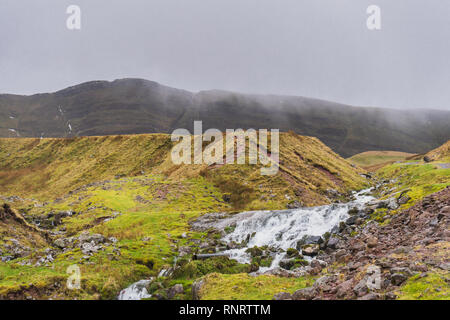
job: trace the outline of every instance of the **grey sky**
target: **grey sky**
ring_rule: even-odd
[[[189,90],[223,89],[243,92],[287,94],[314,97],[356,105],[409,108],[416,107],[450,109],[450,0],[177,0],[0,0],[0,93],[16,93],[25,94],[53,91],[85,81],[138,77]],[[82,10],[82,31],[69,31],[66,27],[66,7],[71,4],[78,4]],[[366,27],[366,9],[371,4],[380,5],[382,12],[382,31],[369,31]]]

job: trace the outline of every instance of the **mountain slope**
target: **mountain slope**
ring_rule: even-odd
[[[186,128],[192,131],[193,120],[203,120],[203,129],[216,128],[221,130],[243,128],[277,128],[283,131],[292,130],[299,134],[317,137],[339,154],[346,157],[369,150],[392,150],[416,153],[423,153],[444,143],[450,136],[450,112],[445,111],[427,110],[406,111],[376,108],[360,108],[314,99],[299,97],[268,95],[251,95],[220,91],[205,91],[197,93],[166,87],[154,82],[137,79],[123,79],[111,82],[103,81],[88,82],[53,93],[33,95],[34,96],[0,95],[0,137],[62,137],[151,133],[169,133],[178,128]]]
[[[353,167],[316,138],[299,136],[294,133],[281,133],[280,138],[280,164],[278,173],[273,176],[262,176],[257,165],[239,165],[235,164],[219,165],[174,165],[171,159],[172,142],[169,135],[160,134],[120,136],[88,137],[65,139],[35,139],[31,138],[15,139],[0,139],[0,194],[8,196],[34,197],[44,200],[61,196],[78,188],[94,183],[126,176],[138,176],[148,174],[161,175],[175,181],[181,181],[192,178],[202,178],[217,186],[236,209],[282,208],[288,205],[311,205],[327,203],[337,194],[330,194],[330,190],[335,190],[339,193],[344,194],[351,190],[364,187],[366,180],[360,176],[361,170]]]

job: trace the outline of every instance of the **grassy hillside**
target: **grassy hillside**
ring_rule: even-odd
[[[445,162],[449,163],[450,161],[450,140],[446,142],[446,143],[439,147],[427,153],[426,156],[432,161],[445,163]]]
[[[277,175],[268,177],[260,175],[259,166],[247,165],[226,165],[218,166],[196,165],[174,165],[169,154],[173,145],[168,135],[157,134],[145,135],[59,139],[0,139],[0,194],[11,196],[32,197],[42,200],[53,199],[90,183],[129,176],[141,176],[147,174],[163,175],[167,180],[180,181],[185,179],[201,177],[219,188],[223,194],[230,194],[232,204],[239,209],[245,208],[249,209],[285,207],[289,202],[298,201],[305,205],[314,205],[328,202],[328,189],[334,189],[344,194],[350,190],[363,187],[366,182],[359,174],[359,169],[354,168],[315,138],[299,136],[293,133],[282,133],[280,139],[280,169]]]
[[[352,163],[370,171],[376,170],[387,164],[398,161],[402,161],[409,157],[413,156],[414,154],[396,151],[367,151],[353,156],[347,159]]]
[[[384,197],[401,196],[409,200],[401,205],[399,210],[407,208],[411,206],[426,196],[439,191],[450,185],[450,141],[439,147],[431,151],[426,154],[431,161],[427,162],[423,160],[424,156],[411,157],[401,162],[387,165],[377,171],[377,175],[381,178],[390,180],[390,182],[384,186]]]
[[[423,153],[442,144],[450,137],[450,112],[433,110],[411,110],[407,112],[401,110],[354,107],[326,101],[301,97],[266,95],[252,95],[221,91],[206,91],[195,93],[168,87],[149,81],[137,79],[123,79],[111,82],[103,81],[88,82],[53,93],[38,94],[30,96],[0,95],[0,137],[63,137],[153,133],[169,133],[178,128],[186,128],[192,131],[193,120],[202,120],[204,128],[233,129],[241,128],[246,129],[277,128],[283,131],[292,130],[299,134],[317,137],[336,152],[345,157],[369,150],[397,150],[406,152]]]

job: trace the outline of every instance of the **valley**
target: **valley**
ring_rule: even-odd
[[[418,159],[389,164],[373,173],[369,173],[339,156],[317,139],[290,133],[280,133],[280,170],[275,176],[260,176],[260,165],[175,165],[170,161],[171,137],[163,134],[43,139],[0,139],[0,199],[4,204],[0,210],[0,299],[116,299],[120,296],[153,299],[356,299],[417,299],[421,298],[448,299],[448,221],[450,169],[439,166],[448,162],[448,143]],[[384,285],[374,289],[366,288],[362,280],[370,276],[366,269],[372,265],[379,266]],[[69,277],[68,266],[80,267],[82,288],[70,291],[66,284]],[[353,205],[357,191],[369,188],[361,205]],[[279,222],[272,223],[285,216],[287,229]],[[416,222],[410,227],[404,224],[407,218]],[[280,230],[281,238],[277,237],[274,229]],[[136,283],[130,292],[123,290]],[[249,220],[248,211],[255,212]]]

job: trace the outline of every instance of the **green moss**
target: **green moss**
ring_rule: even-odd
[[[450,289],[449,282],[450,278],[448,273],[430,273],[423,277],[418,275],[411,277],[401,289],[401,290],[398,294],[400,300],[450,300]]]
[[[386,188],[392,191],[388,194],[384,196],[387,198],[393,196],[399,196],[398,192],[406,190],[408,191],[403,194],[411,198],[407,203],[402,205],[397,211],[403,210],[412,206],[418,201],[431,194],[440,191],[450,184],[450,169],[442,169],[434,164],[426,164],[422,163],[414,164],[407,164],[400,163],[387,166],[378,171],[377,175],[384,179],[394,180],[395,182],[387,185]]]
[[[225,275],[216,273],[207,275],[204,279],[204,285],[201,289],[200,296],[202,300],[271,300],[276,293],[283,292],[288,292],[292,293],[297,290],[310,286],[313,282],[313,278],[285,278],[268,275],[253,277],[246,274]]]
[[[230,259],[226,257],[214,257],[209,259],[201,260],[196,260],[183,263],[182,261],[180,268],[175,271],[174,276],[175,279],[195,279],[203,276],[207,274],[216,272],[226,274],[233,274],[247,272],[251,272],[251,266],[247,264],[241,264],[234,260]]]

